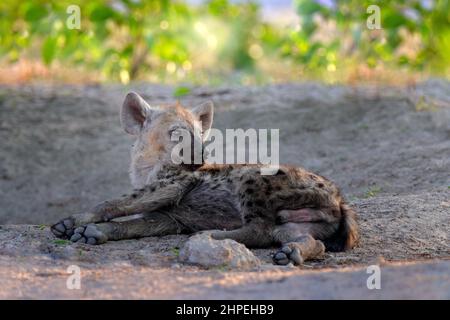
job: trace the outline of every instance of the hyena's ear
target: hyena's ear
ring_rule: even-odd
[[[207,133],[207,131],[211,128],[213,120],[214,108],[213,102],[211,101],[207,101],[197,106],[192,110],[194,114],[197,118],[202,124],[202,133]],[[207,135],[203,134],[203,140],[207,139]]]
[[[134,92],[129,92],[126,97],[122,106],[120,118],[121,118],[121,124],[124,130],[128,133],[132,135],[138,135],[140,132],[146,119],[150,118],[151,109],[149,105],[145,102],[143,98]]]

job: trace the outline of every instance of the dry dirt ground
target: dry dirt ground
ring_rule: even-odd
[[[362,238],[359,247],[344,253],[328,253],[321,259],[307,262],[302,268],[272,266],[270,258],[276,248],[253,251],[264,263],[259,269],[240,271],[221,268],[207,270],[178,263],[176,255],[188,236],[180,235],[113,242],[101,246],[75,245],[54,239],[46,226],[67,215],[85,210],[101,201],[131,191],[127,171],[132,139],[120,130],[118,111],[126,92],[133,89],[155,104],[174,100],[172,87],[138,84],[128,88],[121,86],[85,86],[81,87],[32,85],[23,87],[0,87],[0,282],[0,298],[228,298],[235,299],[258,298],[450,298],[450,83],[440,80],[431,80],[410,88],[383,88],[328,86],[313,83],[231,88],[196,88],[180,99],[183,104],[192,105],[205,99],[212,99],[216,104],[215,128],[280,128],[280,162],[306,167],[335,181],[358,212]],[[366,266],[378,263],[381,267],[382,290],[367,290]],[[66,289],[67,267],[73,263],[82,269],[82,285],[80,290]]]

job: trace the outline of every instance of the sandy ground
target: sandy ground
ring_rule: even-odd
[[[68,244],[54,239],[45,226],[67,215],[84,210],[103,200],[117,196],[130,190],[127,171],[131,138],[121,131],[117,112],[127,91],[133,89],[141,93],[152,103],[173,101],[173,88],[142,84],[127,88],[119,86],[59,87],[36,86],[16,87],[0,87],[0,225],[0,298],[334,298],[450,298],[450,245],[450,83],[432,79],[413,88],[376,88],[327,86],[311,83],[242,88],[198,88],[180,101],[189,105],[211,98],[216,104],[215,124],[217,128],[280,128],[280,162],[303,166],[336,181],[359,213],[362,241],[356,249],[343,253],[327,253],[322,259],[311,261],[301,268],[271,266],[270,258],[275,249],[253,250],[264,263],[261,268],[247,271],[207,270],[178,264],[176,254],[188,236],[172,236],[115,242],[95,247]],[[382,271],[382,290],[367,290],[366,266],[380,263]],[[82,270],[82,290],[66,289],[67,265],[78,264]]]

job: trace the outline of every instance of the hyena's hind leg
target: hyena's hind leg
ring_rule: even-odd
[[[301,208],[303,209],[291,210],[280,210],[277,214],[276,220],[278,224],[282,224],[290,222],[296,223],[315,222],[325,222],[332,223],[336,222],[340,219],[334,215],[331,209],[325,209],[321,210],[310,208]]]
[[[211,234],[212,238],[218,240],[231,239],[243,244],[248,247],[253,248],[263,247],[267,247],[273,244],[273,240],[272,233],[273,226],[271,226],[266,223],[259,221],[256,219],[238,229],[227,231],[213,231]]]
[[[134,239],[143,237],[158,236],[181,233],[185,231],[183,226],[177,223],[176,221],[166,214],[155,212],[149,216],[121,222],[113,221],[95,224],[90,224],[76,228],[70,239],[72,242],[92,244],[91,245],[101,244],[111,240],[115,240]]]
[[[274,229],[273,234],[275,241],[282,243],[281,247],[273,257],[275,264],[286,265],[291,262],[295,265],[301,265],[306,260],[313,259],[322,255],[325,251],[325,247],[321,240],[315,240],[311,234],[316,227],[314,223],[286,223]]]

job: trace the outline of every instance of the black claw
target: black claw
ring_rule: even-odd
[[[72,219],[65,219],[63,222],[64,226],[68,229],[72,229],[74,225],[74,221],[73,223]]]
[[[62,223],[58,223],[50,227],[52,233],[57,237],[59,238],[66,239],[67,237],[67,231]]]
[[[73,229],[68,229],[66,232],[67,237],[70,238],[74,233]]]
[[[56,237],[61,238],[65,238],[65,234],[58,231],[54,229],[51,229],[52,232]]]
[[[65,224],[59,223],[57,224],[52,226],[52,228],[61,233],[64,233],[66,230],[65,226],[63,225]]]

